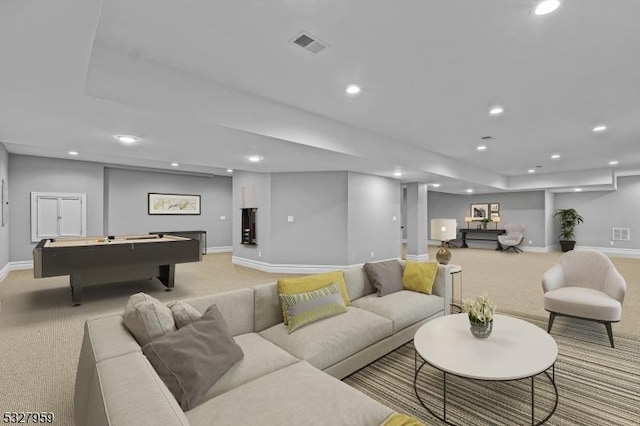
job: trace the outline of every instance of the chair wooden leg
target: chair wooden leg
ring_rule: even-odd
[[[552,327],[556,314],[557,313],[550,312],[550,314],[549,319],[547,332],[550,333]]]
[[[604,324],[606,328],[607,332],[610,342],[612,348],[615,348],[614,343],[611,324],[610,322],[605,322]]]

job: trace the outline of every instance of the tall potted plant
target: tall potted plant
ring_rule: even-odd
[[[567,209],[559,209],[555,211],[554,216],[560,220],[561,231],[559,235],[560,239],[559,242],[563,253],[571,250],[575,247],[576,241],[575,242],[574,228],[579,224],[583,223],[584,220],[582,216],[578,214],[576,210],[572,208]]]

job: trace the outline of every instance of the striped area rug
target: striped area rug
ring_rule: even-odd
[[[637,337],[616,333],[614,328],[615,350],[610,347],[604,326],[597,323],[558,317],[551,332],[559,347],[559,355],[555,370],[559,401],[556,411],[546,424],[551,425],[640,425],[640,342]],[[447,379],[447,420],[457,425],[531,425],[531,383],[529,379],[509,382],[486,382],[460,378],[449,375]],[[414,392],[414,346],[409,343],[343,380],[348,384],[399,412],[411,415],[430,425],[444,424],[427,412],[419,403]],[[426,364],[419,375],[418,389],[424,402],[441,415],[443,404],[442,373]],[[543,374],[535,378],[535,406],[536,422],[545,418],[552,410],[554,399],[553,387]],[[530,322],[546,330],[547,318],[511,313],[505,313]]]

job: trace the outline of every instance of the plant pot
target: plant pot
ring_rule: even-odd
[[[479,322],[474,322],[470,320],[470,330],[473,336],[477,338],[488,338],[492,331],[493,320],[487,323]]]
[[[577,241],[569,240],[559,240],[560,245],[562,252],[567,252],[573,250],[575,246],[576,242]]]

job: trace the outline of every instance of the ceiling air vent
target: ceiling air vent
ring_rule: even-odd
[[[630,228],[618,228],[614,227],[613,229],[612,227],[612,240],[615,241],[630,241]]]
[[[318,39],[305,31],[300,31],[291,41],[295,44],[315,54],[319,53],[325,50],[328,46],[328,44]]]

